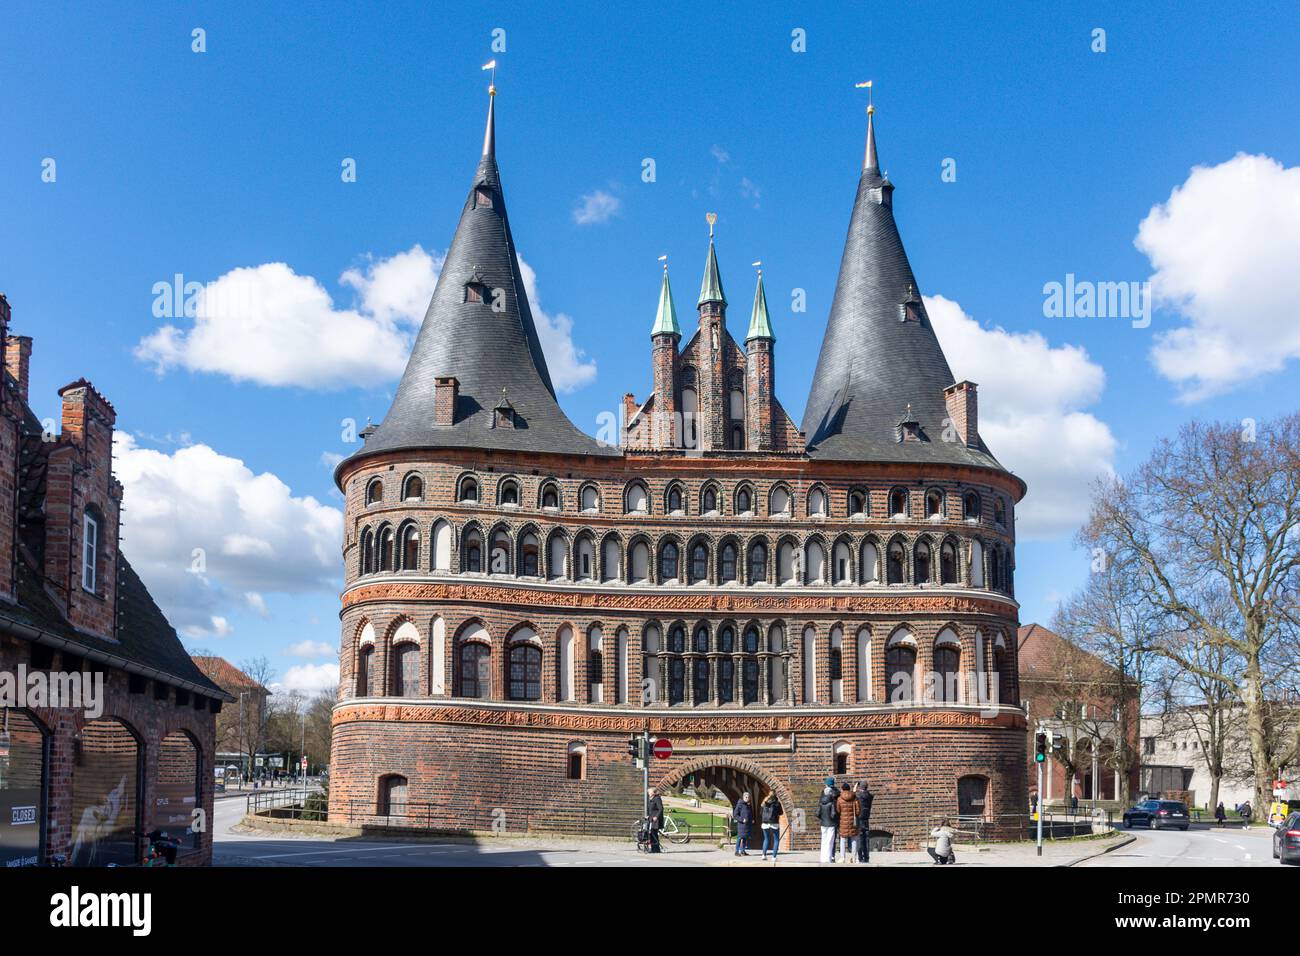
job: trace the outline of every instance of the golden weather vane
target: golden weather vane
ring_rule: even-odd
[[[490,95],[495,95],[495,71],[497,63],[495,58],[482,66],[482,70],[491,72],[489,91]]]
[[[874,106],[872,103],[872,93],[873,81],[870,80],[855,83],[855,89],[867,89],[868,91],[869,102],[867,110],[868,114],[869,115],[874,113]]]
[[[711,240],[714,236],[714,226],[718,218],[716,213],[710,212],[706,214],[706,220],[709,226],[709,234]]]

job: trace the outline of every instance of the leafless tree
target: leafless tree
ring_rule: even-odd
[[[1282,692],[1295,675],[1284,666],[1294,656],[1300,612],[1297,600],[1300,577],[1300,413],[1259,425],[1190,423],[1173,439],[1159,442],[1148,461],[1128,478],[1099,482],[1082,539],[1099,554],[1134,568],[1140,576],[1139,586],[1152,605],[1209,645],[1227,648],[1241,663],[1241,674],[1220,670],[1214,659],[1190,654],[1178,638],[1160,642],[1156,649],[1184,669],[1238,689],[1245,712],[1246,731],[1253,764],[1256,806],[1268,806],[1273,778],[1300,753],[1300,725],[1290,721]],[[1221,591],[1232,611],[1225,620],[1205,611]]]

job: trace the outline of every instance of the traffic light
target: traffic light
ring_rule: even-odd
[[[1041,763],[1045,761],[1048,747],[1049,735],[1043,732],[1038,732],[1035,736],[1035,758],[1036,762]]]
[[[640,735],[633,735],[629,737],[627,752],[633,759],[634,763],[637,767],[642,767],[645,759],[643,751],[643,737]]]

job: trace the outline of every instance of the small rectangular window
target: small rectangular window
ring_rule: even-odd
[[[87,512],[83,519],[82,566],[81,584],[84,590],[91,593],[97,592],[98,523],[94,517]]]

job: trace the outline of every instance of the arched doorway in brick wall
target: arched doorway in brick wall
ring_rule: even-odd
[[[801,813],[788,788],[777,778],[754,762],[743,758],[721,755],[694,758],[671,767],[655,784],[656,791],[662,796],[688,784],[697,788],[713,788],[725,794],[729,803],[734,806],[745,792],[749,792],[755,818],[751,847],[761,847],[762,839],[759,809],[770,793],[775,793],[782,809],[781,825],[783,834],[782,849],[791,847],[794,836],[792,824],[798,819],[806,816],[806,811]]]

